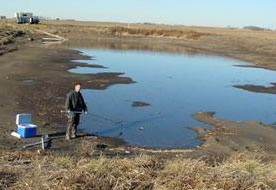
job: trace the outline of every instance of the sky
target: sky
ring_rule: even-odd
[[[90,21],[107,21],[116,22],[139,23],[146,22],[164,24],[175,24],[201,26],[236,27],[251,26],[253,25],[267,28],[276,29],[276,0],[115,0],[42,0],[0,0],[0,14],[11,18],[15,12],[32,12],[38,16],[42,16],[51,18],[72,19]]]

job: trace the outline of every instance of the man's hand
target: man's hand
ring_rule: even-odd
[[[89,113],[86,111],[83,113],[86,115]]]

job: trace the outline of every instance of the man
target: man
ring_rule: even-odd
[[[80,115],[83,110],[87,115],[87,107],[84,100],[82,95],[80,91],[81,89],[81,84],[79,83],[75,83],[72,91],[69,93],[67,95],[65,106],[66,111],[68,112],[68,123],[66,133],[66,140],[70,140],[72,138],[76,138],[77,127],[79,123],[80,119]]]

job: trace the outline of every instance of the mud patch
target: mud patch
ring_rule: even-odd
[[[260,93],[275,94],[276,94],[276,83],[271,83],[272,86],[268,87],[257,85],[239,85],[233,86],[237,88],[238,88],[252,92]]]
[[[211,153],[214,155],[217,153],[228,155],[235,152],[244,152],[256,154],[260,155],[263,157],[268,157],[275,158],[276,148],[276,141],[275,137],[276,133],[276,129],[270,126],[254,121],[242,122],[232,121],[228,121],[216,118],[214,112],[207,112],[203,113],[197,113],[192,116],[199,121],[206,123],[215,127],[211,130],[205,130],[195,126],[194,130],[197,131],[201,139],[206,141],[201,147],[201,150],[206,151],[206,153]]]
[[[135,101],[132,103],[132,107],[144,107],[152,105],[150,104],[145,102],[139,101]]]

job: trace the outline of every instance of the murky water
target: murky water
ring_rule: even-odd
[[[251,120],[258,120],[268,124],[276,122],[276,95],[249,92],[241,89],[234,88],[233,85],[253,84],[269,86],[271,82],[276,82],[276,72],[262,69],[237,67],[234,65],[243,65],[248,63],[246,63],[231,59],[219,57],[198,55],[199,56],[191,56],[175,54],[139,51],[128,51],[93,49],[78,49],[85,54],[95,57],[95,60],[81,60],[89,64],[95,64],[102,65],[109,68],[104,69],[79,67],[71,70],[71,72],[82,73],[123,72],[124,76],[131,77],[136,83],[128,85],[115,85],[105,90],[82,90],[90,111],[90,115],[84,115],[82,118],[81,129],[87,132],[96,133],[103,136],[113,136],[122,138],[129,144],[149,147],[168,148],[190,148],[202,144],[195,132],[190,129],[190,127],[197,126],[207,127],[206,125],[195,120],[190,115],[194,113],[204,111],[215,111],[217,117],[229,120],[236,120],[240,121]],[[132,107],[132,101],[143,101],[151,104],[151,106],[143,107]]]

